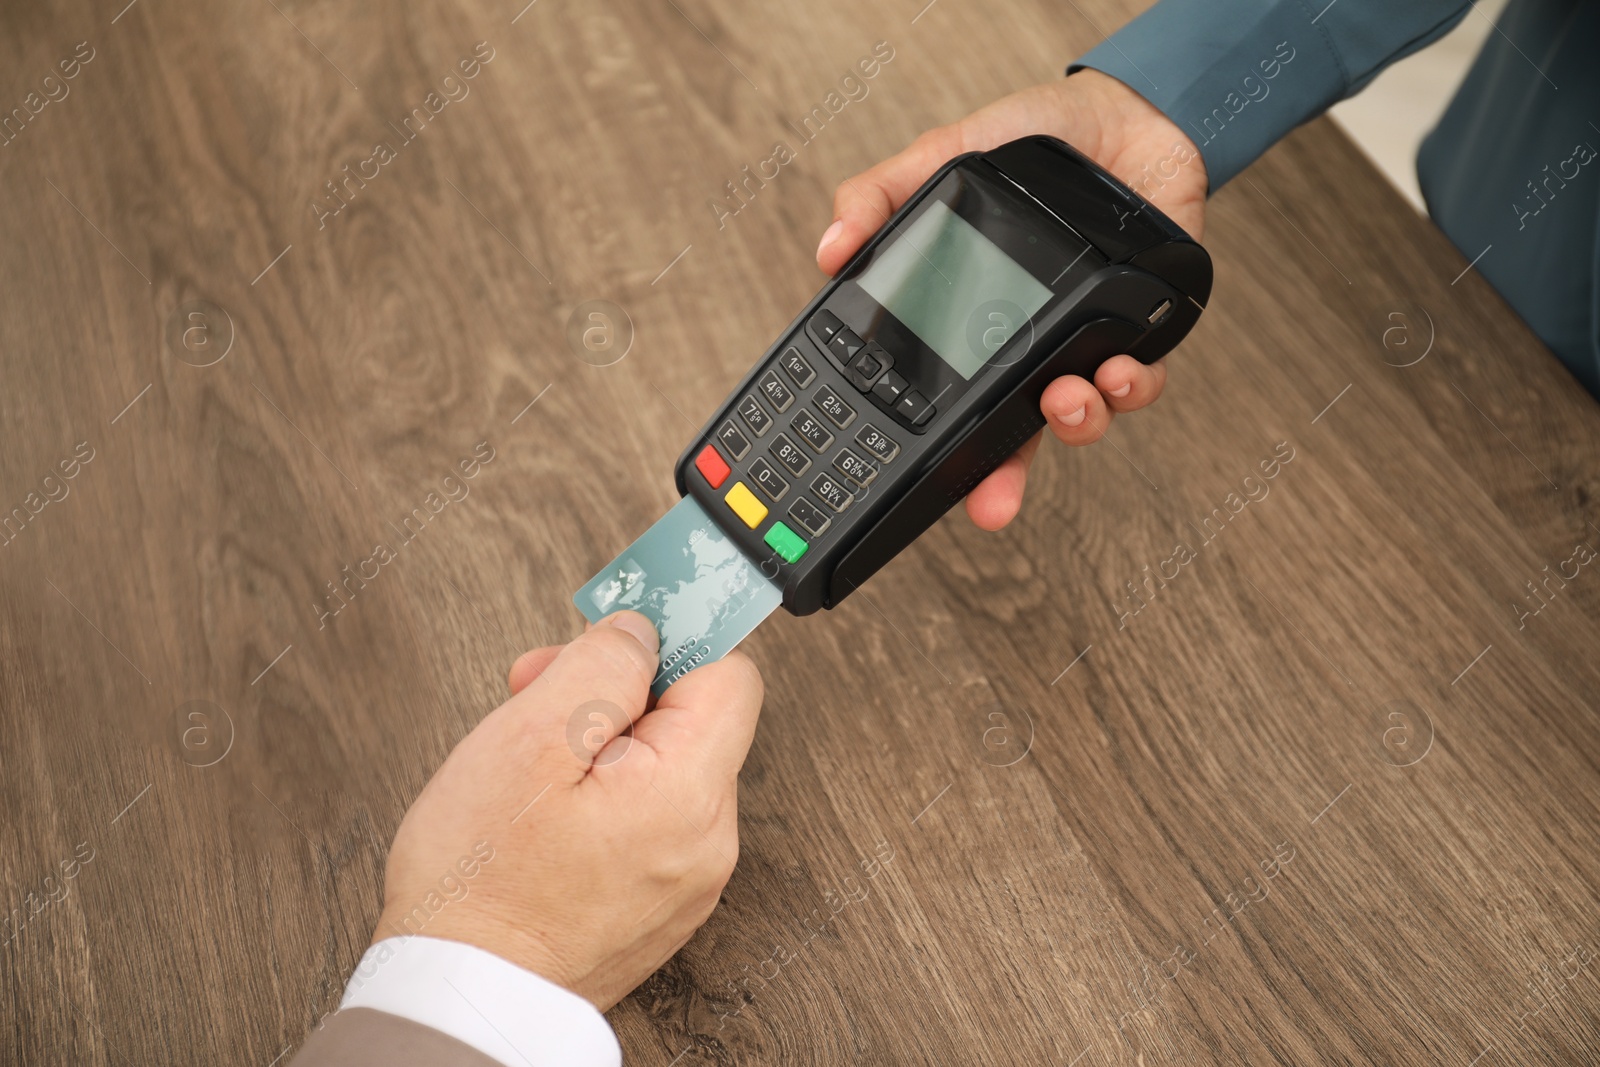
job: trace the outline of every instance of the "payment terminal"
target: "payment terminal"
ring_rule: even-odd
[[[1211,292],[1212,268],[1206,251],[1151,204],[1061,140],[1036,135],[951,160],[925,183],[810,302],[760,358],[684,450],[674,469],[682,516],[658,545],[645,536],[579,592],[574,601],[591,619],[626,606],[647,611],[663,630],[663,681],[728,651],[714,635],[742,636],[779,603],[796,616],[836,606],[916,538],[1045,424],[1038,403],[1047,384],[1064,374],[1091,378],[1103,360],[1124,352],[1148,364],[1169,352],[1193,327]],[[684,614],[670,630],[659,618],[666,609]],[[673,557],[668,566],[644,558],[657,549]]]

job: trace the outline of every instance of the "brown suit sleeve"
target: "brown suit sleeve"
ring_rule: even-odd
[[[291,1062],[290,1067],[502,1067],[499,1062],[446,1034],[405,1018],[369,1008],[353,1008],[337,1012],[316,1030]]]

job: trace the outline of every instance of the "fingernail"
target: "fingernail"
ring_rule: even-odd
[[[843,224],[842,220],[835,219],[824,233],[818,245],[817,254],[820,255],[823,249],[837,239],[843,231]]]
[[[1064,425],[1070,427],[1075,427],[1079,425],[1083,422],[1086,415],[1086,407],[1081,407],[1064,416],[1058,416],[1058,420]]]
[[[659,650],[659,636],[653,624],[644,616],[636,612],[626,611],[614,614],[603,620],[603,624],[622,630],[632,636],[653,656]]]
[[[1120,398],[1127,395],[1131,390],[1131,383],[1128,383],[1116,389],[1109,391],[1108,396]]]

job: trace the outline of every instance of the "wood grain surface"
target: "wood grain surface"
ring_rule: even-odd
[[[514,656],[578,632],[569,594],[674,502],[670,458],[822,281],[811,260],[837,181],[1003,93],[1049,79],[1137,9],[1125,0],[738,4],[723,0],[469,1],[440,5],[65,0],[0,8],[0,109],[24,108],[0,149],[0,508],[11,517],[0,546],[0,872],[6,891],[4,1061],[31,1064],[281,1064],[337,999],[376,919],[385,849],[406,807],[455,742],[499,700]],[[1600,733],[1600,569],[1577,546],[1600,546],[1600,411],[1453,248],[1324,120],[1302,128],[1212,200],[1206,239],[1218,267],[1213,304],[1173,360],[1167,396],[1089,449],[1044,448],[1019,522],[991,536],[954,513],[831,614],[773,617],[746,644],[768,681],[764,717],[741,784],[741,863],[714,918],[668,966],[609,1014],[631,1064],[1571,1064],[1600,1061]],[[626,357],[595,367],[569,341],[569,317],[593,299],[616,304]],[[806,142],[794,129],[880,41],[893,57]],[[732,212],[728,190],[782,141],[796,156]],[[331,591],[381,543],[395,555],[347,598]],[[444,482],[476,454],[476,478]]]

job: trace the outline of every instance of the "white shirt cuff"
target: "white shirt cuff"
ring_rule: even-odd
[[[587,1000],[491,953],[464,943],[420,936],[385,939],[368,948],[347,985],[340,1010],[361,1007],[387,1012],[416,1022],[454,1037],[507,1067],[621,1067],[621,1048],[603,1015]]]

